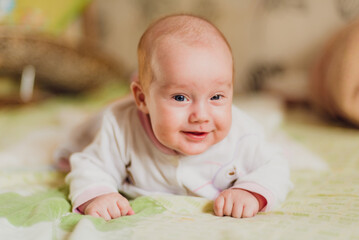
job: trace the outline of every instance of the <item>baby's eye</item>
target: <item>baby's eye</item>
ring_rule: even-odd
[[[187,99],[185,96],[181,95],[177,95],[173,96],[173,99],[180,102],[186,101]]]
[[[211,100],[220,100],[223,96],[218,94],[216,96],[215,94],[212,98],[211,96]]]

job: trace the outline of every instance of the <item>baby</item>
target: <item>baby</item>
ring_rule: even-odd
[[[197,196],[214,200],[214,213],[218,216],[231,216],[237,218],[253,217],[260,211],[267,211],[284,200],[291,187],[288,168],[285,161],[277,150],[265,141],[259,128],[242,112],[232,105],[233,83],[233,59],[230,46],[220,31],[209,22],[201,18],[189,15],[173,15],[160,19],[150,26],[143,35],[138,46],[139,75],[138,80],[132,82],[131,87],[133,98],[115,102],[105,111],[101,127],[94,141],[81,152],[73,154],[70,159],[71,171],[66,179],[70,186],[70,196],[74,211],[110,220],[123,216],[135,214],[128,201],[119,191],[129,197],[162,193]]]

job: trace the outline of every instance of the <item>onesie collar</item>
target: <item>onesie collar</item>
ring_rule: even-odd
[[[137,110],[138,114],[141,124],[147,135],[154,145],[162,152],[169,155],[178,155],[178,152],[167,147],[160,143],[154,134],[151,124],[150,119],[148,114],[145,114],[139,110]]]

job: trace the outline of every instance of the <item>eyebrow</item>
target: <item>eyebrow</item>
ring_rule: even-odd
[[[217,81],[216,79],[216,83],[220,84],[221,85],[227,85],[229,87],[233,85],[233,82],[231,78],[230,81],[222,79],[218,79]]]

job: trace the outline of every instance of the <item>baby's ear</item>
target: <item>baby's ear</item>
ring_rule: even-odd
[[[145,95],[143,90],[141,86],[138,81],[133,81],[131,84],[131,90],[134,97],[135,101],[136,104],[138,109],[143,112],[143,113],[148,114],[148,111],[145,99]]]

